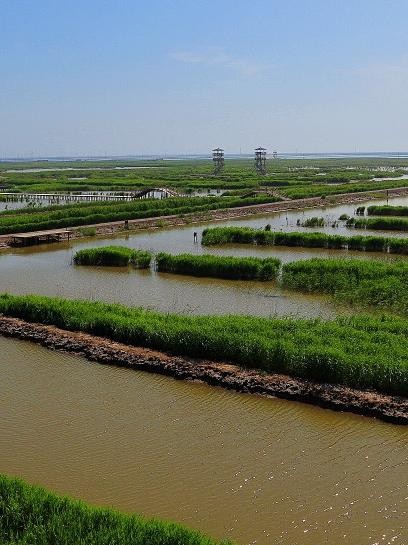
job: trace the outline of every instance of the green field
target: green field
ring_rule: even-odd
[[[387,180],[387,178],[401,176],[408,165],[408,161],[404,159],[390,159],[349,158],[345,159],[286,159],[268,160],[266,176],[259,176],[255,171],[253,161],[249,159],[226,159],[225,167],[219,175],[214,175],[214,169],[211,160],[179,160],[175,161],[157,160],[146,161],[128,160],[96,161],[52,161],[17,163],[0,163],[0,185],[5,185],[10,191],[27,192],[57,192],[130,191],[152,187],[169,187],[185,193],[200,191],[204,194],[210,190],[225,190],[244,193],[261,189],[274,189],[286,197],[297,198],[332,195],[336,193],[355,192],[400,187],[407,184],[407,180]],[[45,168],[51,170],[44,172],[6,172],[11,169],[21,170],[25,168]],[[52,170],[59,168],[73,168],[68,171]],[[372,178],[383,178],[376,181]]]

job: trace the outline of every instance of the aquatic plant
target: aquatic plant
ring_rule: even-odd
[[[158,271],[190,275],[245,280],[270,280],[276,278],[280,265],[280,260],[276,258],[267,258],[222,256],[206,254],[207,255],[199,255],[185,254],[173,255],[166,253],[159,253],[156,257],[156,267]]]
[[[312,218],[307,218],[301,225],[304,227],[322,227],[325,225],[325,221],[323,217],[310,217]]]
[[[295,232],[266,232],[265,230],[243,227],[216,227],[204,229],[202,236],[202,244],[206,246],[227,244],[231,243],[279,246],[313,247],[333,249],[345,249],[372,252],[387,252],[399,254],[408,254],[408,238],[379,237],[375,236],[352,236],[334,235],[318,232],[311,233]]]
[[[74,261],[76,265],[116,266],[121,267],[131,264],[137,268],[149,268],[151,262],[152,256],[151,252],[144,250],[136,250],[121,246],[103,246],[105,247],[89,248],[77,251],[74,257]]]

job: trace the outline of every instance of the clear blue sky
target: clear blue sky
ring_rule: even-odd
[[[284,152],[408,150],[408,0],[400,0],[163,0],[0,0],[0,156],[172,153],[204,152],[219,144],[229,152],[248,151],[259,145]]]

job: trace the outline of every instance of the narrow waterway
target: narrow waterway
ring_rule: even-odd
[[[0,337],[0,415],[0,471],[97,504],[179,521],[217,537],[229,536],[239,544],[324,545],[373,545],[379,543],[406,544],[408,497],[407,475],[408,453],[408,429],[353,415],[337,413],[297,403],[240,394],[141,372],[92,364],[81,358],[54,352],[29,343]]]

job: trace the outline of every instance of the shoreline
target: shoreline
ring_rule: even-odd
[[[45,347],[83,357],[92,362],[161,374],[181,380],[195,381],[236,391],[242,393],[248,393],[302,402],[337,411],[350,412],[364,416],[374,417],[384,421],[396,424],[408,424],[408,398],[384,395],[374,391],[362,391],[334,384],[320,383],[279,374],[268,374],[256,369],[243,369],[230,363],[217,362],[178,356],[150,349],[127,345],[85,333],[68,331],[52,326],[27,322],[23,320],[0,315],[0,335],[33,342]]]
[[[346,204],[361,203],[374,194],[378,198],[395,197],[408,196],[408,186],[394,189],[372,190],[364,192],[348,193],[327,196],[327,198],[313,197],[303,199],[289,200],[231,208],[208,211],[200,213],[187,213],[182,216],[176,215],[130,220],[128,222],[128,229],[124,229],[124,221],[109,222],[71,227],[66,227],[71,233],[70,240],[81,238],[92,238],[96,236],[112,235],[119,232],[126,233],[147,229],[180,226],[211,221],[224,221],[230,219],[276,212],[281,212]],[[10,248],[13,236],[20,233],[12,233],[0,236],[0,250]],[[89,236],[83,235],[81,231],[88,228],[96,229],[95,235]]]

